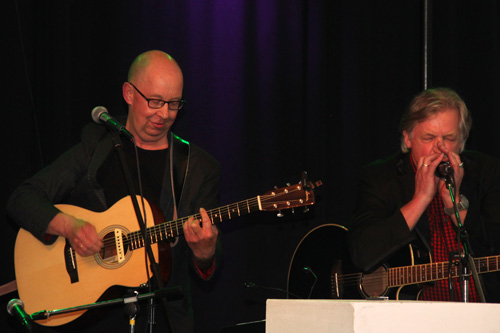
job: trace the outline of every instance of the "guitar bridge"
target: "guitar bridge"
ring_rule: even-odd
[[[122,231],[119,229],[115,229],[115,237],[116,255],[117,253],[116,259],[118,263],[122,263],[125,259],[125,253],[123,243]]]
[[[76,253],[75,251],[71,246],[68,240],[66,238],[66,242],[64,250],[64,254],[66,269],[70,278],[71,283],[74,283],[79,282],[79,279],[77,267]]]

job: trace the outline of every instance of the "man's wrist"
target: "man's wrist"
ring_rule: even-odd
[[[194,264],[195,262],[196,267],[202,271],[205,271],[211,268],[214,264],[214,257],[213,257],[209,259],[203,259],[193,258]]]

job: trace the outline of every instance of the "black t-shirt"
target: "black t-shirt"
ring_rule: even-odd
[[[151,204],[159,206],[160,195],[166,168],[169,162],[169,158],[168,149],[156,150],[145,150],[137,147],[137,151],[139,163],[142,192],[147,201]],[[127,186],[126,179],[120,160],[118,151],[115,150],[108,158],[99,171],[97,177],[98,183],[102,186],[108,206],[109,207],[124,197],[130,194]],[[133,143],[129,141],[124,141],[123,146],[123,151],[134,189],[136,194],[140,195],[139,179],[135,149]]]

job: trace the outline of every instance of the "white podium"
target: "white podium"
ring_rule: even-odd
[[[327,333],[336,332],[357,333],[380,332],[388,333],[393,332],[421,332],[428,333],[432,332],[447,333],[465,332],[472,333],[500,332],[500,304],[441,302],[373,300],[296,300],[268,299],[266,307],[266,333]]]

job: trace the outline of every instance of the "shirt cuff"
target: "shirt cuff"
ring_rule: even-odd
[[[201,269],[196,262],[197,261],[193,259],[194,266],[196,270],[202,279],[208,280],[210,278],[214,271],[215,267],[215,258],[213,258],[211,266],[207,269]]]

